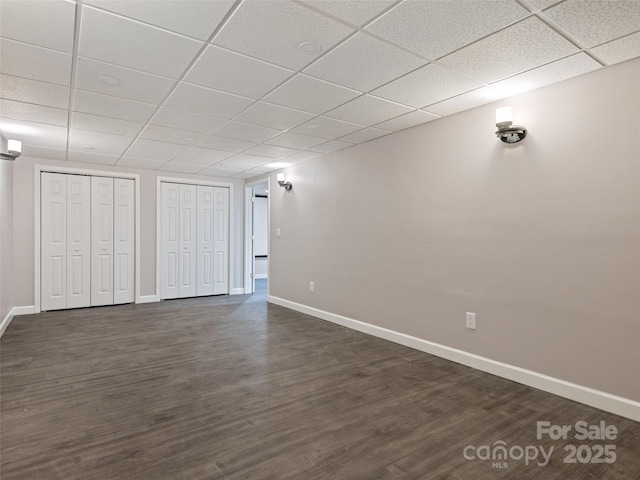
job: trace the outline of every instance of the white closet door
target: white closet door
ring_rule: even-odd
[[[196,186],[190,185],[180,184],[179,189],[179,248],[178,277],[179,282],[178,289],[178,297],[191,297],[196,296],[197,292],[196,283],[197,285],[196,270],[197,261],[196,234],[197,213]]]
[[[114,269],[113,250],[113,214],[114,206],[113,201],[114,179],[106,177],[91,177],[92,211],[92,250],[91,273],[91,305],[95,306],[113,304],[114,300],[113,289],[113,275]]]
[[[41,180],[41,310],[65,309],[67,304],[66,291],[67,286],[66,271],[66,262],[67,248],[66,235],[67,231],[66,222],[66,205],[67,201],[66,190],[67,183],[65,174],[42,173]]]
[[[160,267],[161,271],[161,298],[166,299],[177,298],[179,293],[178,284],[179,239],[179,184],[163,182],[161,185],[161,225],[162,231],[161,244],[161,263]]]
[[[213,225],[214,187],[206,186],[197,186],[197,293],[198,296],[209,295],[213,295]]]
[[[131,303],[135,301],[134,289],[134,258],[135,254],[134,241],[134,180],[114,178],[114,300],[115,304]]]
[[[91,305],[91,195],[91,184],[90,177],[77,175],[67,175],[66,181],[67,185],[67,259],[66,266],[67,288],[67,308],[87,307]]]
[[[213,294],[225,294],[229,293],[229,285],[228,281],[229,273],[229,188],[223,187],[214,187],[214,281]]]

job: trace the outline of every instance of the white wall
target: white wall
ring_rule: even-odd
[[[14,300],[14,248],[12,231],[13,225],[13,168],[14,162],[4,160],[0,160],[0,325],[9,314],[15,305]]]
[[[291,193],[278,188],[271,195],[270,295],[361,321],[640,402],[640,96],[640,60],[635,60],[397,133],[286,169],[286,176],[295,184]],[[494,137],[495,107],[513,105],[515,120],[529,128],[529,136],[518,145],[504,145]],[[464,329],[466,311],[477,312],[478,330]],[[309,292],[309,281],[315,281],[315,293]],[[276,227],[281,229],[282,238],[274,237]]]
[[[157,177],[172,177],[193,180],[217,181],[234,184],[234,198],[231,206],[234,223],[232,233],[233,263],[231,267],[233,274],[233,284],[231,288],[243,289],[243,254],[244,250],[243,235],[243,180],[218,178],[119,167],[20,157],[14,166],[13,197],[15,208],[13,234],[15,245],[14,252],[20,268],[16,269],[14,277],[15,291],[15,306],[34,306],[34,165],[48,165],[91,170],[124,172],[140,174],[141,207],[141,296],[156,295],[156,199]]]

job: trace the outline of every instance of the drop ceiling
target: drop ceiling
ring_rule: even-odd
[[[512,95],[560,81],[640,56],[640,1],[533,0],[343,0],[147,1],[125,0],[46,1],[0,0],[0,129],[5,137],[22,140],[24,154],[28,156],[222,177],[249,178]]]

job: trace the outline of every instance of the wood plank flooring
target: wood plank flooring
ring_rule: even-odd
[[[450,479],[454,480],[513,479],[583,479],[638,480],[640,476],[640,424],[413,350],[266,303],[264,292],[252,296],[212,297],[45,313],[15,318],[1,339],[0,404],[0,477],[4,480],[163,480],[319,480]],[[486,461],[464,459],[465,446],[493,445],[500,440],[513,446],[555,447],[548,466],[509,458],[505,469]],[[591,441],[536,439],[536,421],[573,425],[582,420],[594,425],[602,421],[617,427],[619,434],[615,441]],[[611,464],[564,464],[567,444],[605,445],[614,444],[617,460]]]

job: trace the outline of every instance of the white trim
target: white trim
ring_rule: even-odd
[[[14,317],[15,313],[14,312],[15,308],[14,308],[9,311],[7,315],[0,323],[0,337],[1,337],[11,322]]]
[[[244,243],[245,247],[244,254],[244,294],[253,294],[255,289],[253,280],[260,277],[252,278],[253,268],[251,237],[253,217],[253,212],[251,200],[253,187],[267,183],[267,189],[269,193],[267,197],[267,227],[268,231],[267,238],[267,253],[269,256],[270,244],[269,246],[270,219],[271,177],[268,173],[256,179],[244,184],[244,202],[245,206],[244,211]]]
[[[293,302],[277,297],[268,295],[269,302],[355,330],[387,340],[492,374],[507,379],[625,417],[640,422],[640,402],[621,397],[515,366],[496,361],[491,359],[384,328]]]
[[[259,279],[267,279],[268,277],[268,275],[266,274],[255,274],[254,277],[254,279],[258,280]]]
[[[35,306],[21,306],[19,307],[14,307],[10,310],[6,316],[0,323],[0,337],[3,335],[7,328],[14,318],[15,316],[35,313]]]
[[[230,289],[230,295],[238,295],[245,294],[245,289],[242,287],[238,287],[240,288],[236,288]]]
[[[159,302],[160,300],[158,295],[147,295],[143,296],[139,296],[136,302],[137,303],[141,304]]]
[[[33,306],[18,306],[13,308],[12,311],[14,316],[33,314],[36,313],[35,308],[35,306],[31,305]]]
[[[120,178],[133,179],[135,184],[135,302],[138,303],[140,298],[141,280],[141,265],[140,254],[141,250],[140,239],[140,221],[141,217],[140,208],[141,199],[140,180],[140,174],[119,172],[117,171],[105,171],[64,167],[48,165],[34,165],[34,190],[35,194],[34,217],[34,312],[30,313],[40,313],[41,309],[41,254],[40,250],[41,234],[40,228],[41,212],[41,172],[47,172],[69,174],[75,174],[93,176],[102,176],[114,178]]]
[[[156,179],[156,295],[161,301],[161,264],[161,214],[162,210],[161,205],[161,183],[166,182],[193,185],[211,186],[229,188],[229,241],[228,275],[229,291],[231,295],[232,290],[239,290],[232,288],[234,278],[233,271],[235,250],[233,246],[234,235],[233,231],[234,223],[234,184],[230,182],[199,180],[201,179],[189,179],[177,177],[172,177],[158,176]]]

